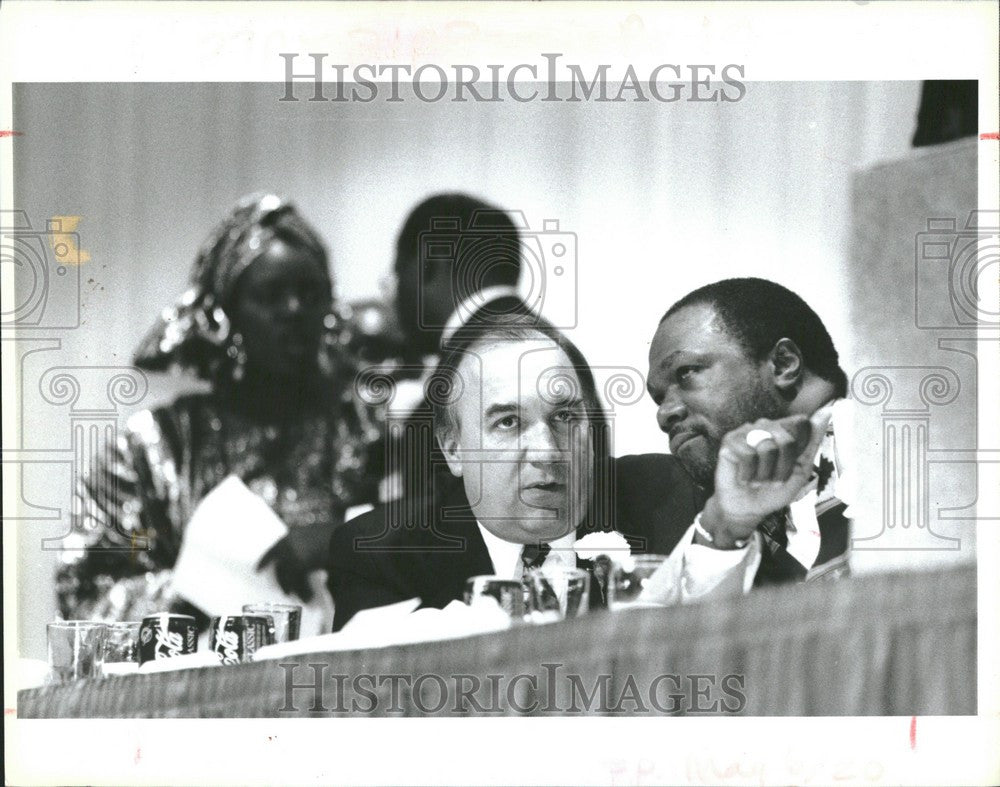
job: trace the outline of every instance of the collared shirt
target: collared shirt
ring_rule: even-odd
[[[494,568],[494,573],[500,577],[518,580],[523,576],[523,566],[521,555],[524,544],[507,541],[494,534],[477,522]],[[565,536],[550,542],[551,549],[543,564],[545,567],[560,565],[570,568],[576,568],[576,556],[573,545],[577,539],[575,531],[572,531]]]
[[[650,581],[648,596],[651,601],[667,605],[747,594],[752,587],[761,562],[764,546],[762,533],[758,530],[742,549],[722,550],[699,544],[694,541],[695,530],[693,523],[672,553]],[[853,456],[851,441],[851,403],[843,398],[824,406],[830,408],[832,416],[827,434],[817,454],[817,460],[825,458],[834,465],[832,482],[820,491],[815,478],[805,486],[797,499],[790,506],[786,551],[807,570],[812,569],[820,550],[821,540],[817,512],[823,510],[824,502],[834,495],[849,506],[853,497],[852,478],[844,467],[842,458]],[[844,515],[850,517],[849,508]]]

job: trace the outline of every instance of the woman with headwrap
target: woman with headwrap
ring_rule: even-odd
[[[375,416],[353,396],[355,369],[344,348],[347,333],[334,305],[326,252],[317,235],[290,204],[273,195],[254,195],[242,199],[201,248],[192,271],[191,286],[175,306],[167,310],[136,352],[134,364],[149,371],[186,367],[211,384],[211,391],[182,396],[168,406],[134,415],[102,464],[79,485],[72,533],[79,551],[65,550],[57,581],[60,612],[64,617],[127,620],[167,609],[194,611],[171,588],[171,569],[177,561],[186,526],[201,499],[232,474],[267,503],[289,531],[260,561],[261,571],[273,564],[280,587],[309,601],[308,572],[325,564],[330,535],[349,507],[377,499],[379,472],[369,470],[368,449],[381,439]]]

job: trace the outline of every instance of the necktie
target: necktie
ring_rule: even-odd
[[[550,543],[538,543],[536,544],[526,544],[523,549],[521,555],[522,564],[525,570],[541,567],[551,550]]]
[[[760,523],[759,528],[763,535],[765,544],[769,552],[773,554],[787,547],[788,542],[787,531],[790,511],[787,507],[769,515]]]
[[[531,573],[533,569],[541,568],[551,549],[549,543],[525,544],[521,554],[522,561],[526,602],[526,606],[529,611],[559,611],[560,607],[559,600],[548,580],[541,572]]]
[[[812,567],[803,566],[787,552],[787,529],[791,520],[791,511],[786,508],[767,517],[759,526],[764,544],[760,566],[754,584],[759,585],[816,579],[821,576],[835,578],[849,573],[848,562],[850,523],[845,516],[846,506],[836,495],[839,478],[836,459],[835,437],[832,422],[818,452],[818,459],[811,481],[815,483],[816,495],[816,516],[821,538],[820,548]]]
[[[808,570],[788,553],[786,548],[788,543],[787,530],[790,511],[786,508],[768,516],[758,527],[763,537],[764,547],[762,551],[761,562],[754,582],[756,586],[803,580]]]

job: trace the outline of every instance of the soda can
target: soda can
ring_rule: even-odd
[[[138,660],[140,665],[150,661],[190,654],[197,651],[197,629],[194,616],[168,613],[160,613],[143,618],[139,631]]]
[[[235,664],[251,661],[257,649],[274,642],[273,633],[273,622],[269,616],[257,615],[228,615],[212,617],[209,639],[209,646],[219,657],[221,664]]]
[[[488,596],[493,598],[506,613],[514,620],[522,620],[525,613],[525,589],[521,582],[516,580],[509,580],[493,575],[481,575],[471,577],[467,580],[464,597],[465,604],[475,605],[478,599]]]

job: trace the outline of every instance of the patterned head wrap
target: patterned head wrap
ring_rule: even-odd
[[[144,370],[160,371],[175,366],[190,368],[203,378],[210,379],[224,356],[225,343],[229,337],[229,321],[224,310],[233,295],[236,283],[244,271],[259,258],[273,240],[282,239],[306,249],[329,278],[325,246],[315,232],[298,213],[292,204],[272,194],[252,194],[241,199],[228,216],[210,235],[198,252],[191,274],[191,285],[174,305],[164,310],[157,322],[136,350],[133,363]]]

